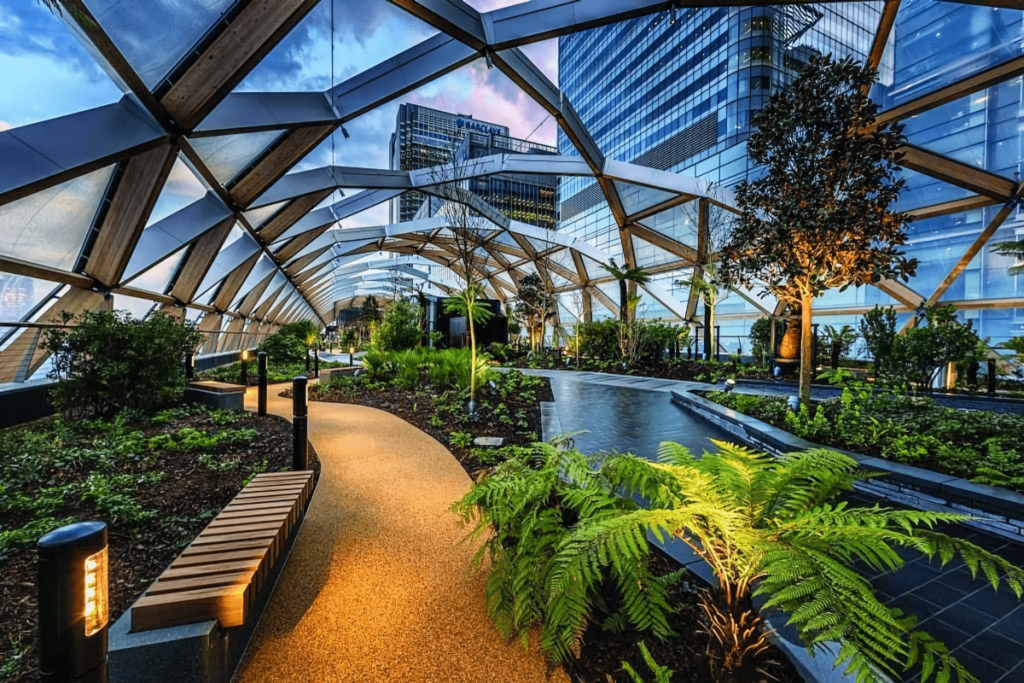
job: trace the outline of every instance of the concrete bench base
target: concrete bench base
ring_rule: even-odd
[[[189,387],[186,391],[184,397],[185,401],[191,404],[198,403],[204,404],[212,408],[224,410],[244,410],[244,390],[239,384],[239,390],[236,392],[218,392],[210,391]]]

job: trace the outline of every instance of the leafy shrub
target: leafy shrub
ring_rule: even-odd
[[[619,321],[615,319],[606,319],[593,322],[579,324],[580,350],[582,354],[591,358],[608,359],[621,359],[621,353],[619,342]]]
[[[467,449],[471,447],[473,443],[473,435],[467,432],[452,432],[449,436],[449,442],[455,447],[461,449]]]
[[[31,522],[18,529],[0,531],[0,557],[5,555],[34,546],[41,537],[49,532],[74,522],[78,520],[73,517],[58,519],[51,517],[44,517]]]
[[[309,320],[300,320],[285,325],[281,327],[277,334],[294,337],[298,339],[303,343],[305,347],[310,348],[314,345],[319,336],[319,328],[316,324]]]
[[[157,313],[144,320],[135,319],[125,312],[89,311],[77,317],[65,313],[62,317],[66,323],[75,323],[71,328],[50,328],[44,331],[43,348],[52,353],[53,367],[48,376],[58,381],[51,391],[51,397],[56,407],[67,417],[108,416],[125,409],[150,412],[179,400],[187,386],[180,360],[198,346],[203,337],[192,323],[184,323],[170,316]]]
[[[265,339],[259,347],[260,351],[267,353],[268,364],[283,365],[304,363],[308,353],[308,348],[302,340],[292,334],[279,331]],[[238,377],[237,370],[233,376]]]
[[[386,306],[383,319],[372,335],[372,344],[375,349],[384,352],[411,349],[417,346],[421,339],[420,321],[422,314],[422,309],[417,305],[401,299],[390,303]]]
[[[774,356],[774,350],[771,343],[772,339],[772,318],[762,316],[752,324],[749,336],[751,344],[751,354],[756,358],[770,358]],[[775,338],[776,344],[781,340],[785,332],[785,324],[783,320],[775,319]]]
[[[540,626],[542,647],[554,660],[563,661],[573,656],[588,622],[603,623],[610,627],[628,626],[663,639],[673,634],[668,622],[669,609],[665,584],[650,574],[646,560],[598,564],[596,554],[583,570],[569,574],[557,555],[570,539],[573,526],[585,520],[603,518],[615,511],[637,511],[638,505],[630,498],[616,496],[617,485],[608,478],[606,469],[594,474],[587,459],[578,451],[561,449],[549,444],[537,444],[531,462],[517,456],[500,463],[491,475],[483,477],[452,509],[474,527],[470,537],[487,539],[473,561],[478,568],[487,557],[491,568],[486,581],[486,602],[490,618],[503,638],[519,637],[525,648],[533,626]],[[646,552],[648,542],[639,534],[625,534],[618,542],[638,552]],[[581,595],[553,589],[569,575],[586,583]],[[606,602],[600,599],[595,585],[605,580],[621,599]]]
[[[930,398],[875,392],[868,387],[845,387],[842,396],[819,403],[813,411],[805,405],[796,413],[786,410],[785,398],[709,391],[707,398],[721,405],[786,428],[798,436],[823,445],[854,449],[903,463],[935,469],[983,483],[1024,490],[1024,417],[980,411],[967,412],[936,405]]]

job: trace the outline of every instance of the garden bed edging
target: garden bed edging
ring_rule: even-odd
[[[920,396],[930,398],[939,406],[961,410],[985,411],[1003,414],[1024,415],[1024,399],[1001,396],[934,392],[932,393],[921,393]],[[793,394],[797,394],[799,389],[798,382],[783,380],[764,380],[736,378],[737,387],[747,387],[753,389],[770,388],[774,389],[783,388],[791,390]],[[823,399],[841,397],[843,388],[829,385],[812,384],[812,392]]]
[[[887,477],[855,484],[856,490],[922,510],[963,513],[977,517],[966,524],[1024,544],[1024,495],[1007,489],[974,483],[968,480],[878,458],[829,447],[852,457],[864,468],[884,473]],[[801,450],[824,447],[797,437],[762,421],[727,408],[687,391],[671,391],[673,403],[716,425],[749,445],[774,455]]]

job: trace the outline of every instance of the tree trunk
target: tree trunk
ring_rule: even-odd
[[[800,369],[799,395],[801,403],[810,406],[811,384],[814,368],[814,359],[812,315],[813,298],[804,294],[801,303],[801,343],[800,356],[801,360]]]
[[[475,335],[472,312],[472,300],[467,308],[467,315],[470,333],[471,349],[471,374],[470,397],[471,402],[475,399],[475,382],[476,358]]]
[[[628,306],[627,283],[625,279],[619,279],[618,282],[620,293],[620,320],[624,323],[628,322]]]

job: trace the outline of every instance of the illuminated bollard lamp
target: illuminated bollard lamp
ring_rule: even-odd
[[[39,629],[40,639],[40,680],[44,683],[107,683],[108,626],[109,612],[107,528],[104,522],[90,521],[68,525],[44,535],[38,542]]]
[[[293,398],[293,471],[299,471],[308,470],[308,380],[304,375],[293,378],[292,388]]]

